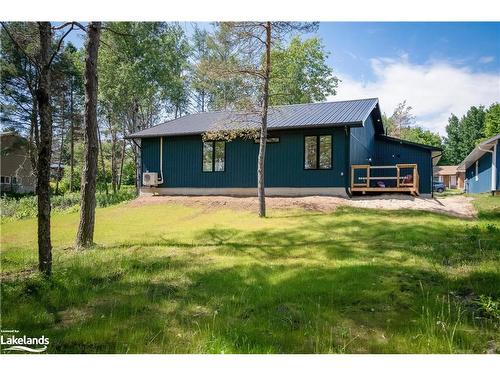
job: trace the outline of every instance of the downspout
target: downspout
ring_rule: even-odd
[[[496,190],[497,182],[497,170],[496,161],[497,147],[498,141],[497,139],[493,147],[493,150],[486,150],[481,148],[481,146],[478,146],[478,149],[485,152],[488,152],[492,154],[492,158],[491,185],[491,192],[494,193],[497,189]]]
[[[159,159],[160,165],[160,178],[158,178],[158,184],[162,184],[163,182],[163,138],[161,135],[160,140],[160,161]]]
[[[431,152],[431,164],[430,168],[431,172],[431,197],[434,198],[434,179],[433,166],[434,168],[433,159],[436,158],[440,157],[444,154],[442,152],[439,154],[435,156],[432,156],[432,150]]]
[[[346,142],[346,146],[345,148],[346,152],[345,159],[346,157],[345,167],[346,165],[345,178],[345,190],[348,197],[351,198],[352,194],[350,190],[351,173],[350,158],[350,128],[346,127],[345,128]]]

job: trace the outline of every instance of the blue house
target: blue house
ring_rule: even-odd
[[[356,193],[395,191],[422,194],[432,194],[432,168],[437,162],[441,154],[441,149],[385,136],[378,98],[356,100],[277,106],[269,109],[265,172],[266,194],[283,196],[304,195],[348,195]],[[135,133],[129,136],[141,147],[141,158],[142,192],[171,195],[255,195],[257,184],[257,168],[259,119],[256,114],[223,111],[198,113],[181,117]],[[229,140],[222,135],[236,131],[245,135]],[[204,142],[203,134],[221,135],[213,140]]]
[[[465,190],[469,193],[477,193],[490,192],[497,194],[500,190],[500,178],[499,171],[497,167],[500,163],[500,154],[497,150],[500,137],[499,134],[481,143],[464,159],[460,165],[461,168],[465,169]]]

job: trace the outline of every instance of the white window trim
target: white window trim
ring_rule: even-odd
[[[478,160],[476,160],[475,165],[475,181],[479,181],[478,166]]]

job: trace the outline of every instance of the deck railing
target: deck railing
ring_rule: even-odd
[[[416,164],[398,164],[394,165],[379,166],[363,165],[351,165],[351,191],[356,192],[408,192],[417,195],[419,194],[419,176],[418,169]],[[389,175],[379,175],[378,170],[395,171]]]

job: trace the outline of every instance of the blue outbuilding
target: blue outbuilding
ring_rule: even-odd
[[[286,196],[301,195],[341,195],[371,192],[407,192],[415,194],[432,194],[432,169],[442,153],[439,148],[406,141],[386,136],[378,98],[356,100],[276,106],[269,109],[265,170],[266,194]],[[257,114],[227,111],[190,114],[135,133],[130,136],[141,148],[141,160],[142,192],[170,195],[256,195],[259,118]],[[228,138],[227,134],[241,134],[241,136]]]
[[[496,195],[500,190],[500,178],[498,166],[500,162],[500,152],[497,152],[500,135],[499,134],[480,143],[461,163],[460,167],[465,170],[465,190],[469,193],[478,193],[491,192]]]

